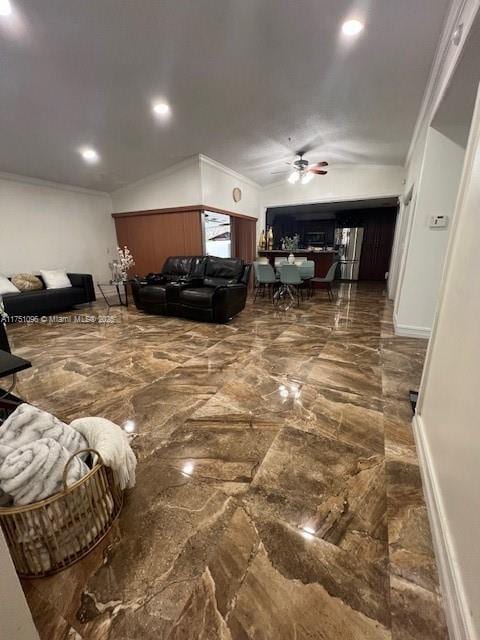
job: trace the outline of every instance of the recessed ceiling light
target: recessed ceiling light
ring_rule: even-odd
[[[11,15],[12,11],[10,0],[0,0],[0,15],[3,16],[7,16]]]
[[[97,162],[99,160],[99,156],[97,152],[92,148],[86,148],[81,148],[80,152],[83,158],[86,162],[93,163]]]
[[[169,115],[171,110],[169,105],[165,102],[158,102],[153,104],[153,112],[157,115],[161,116],[165,116]]]
[[[363,29],[364,25],[361,21],[354,19],[347,21],[343,23],[342,27],[342,31],[345,35],[350,36],[354,36],[359,34]]]

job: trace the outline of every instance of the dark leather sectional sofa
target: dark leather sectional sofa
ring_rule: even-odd
[[[136,278],[132,283],[133,296],[137,308],[148,313],[183,317],[195,320],[222,323],[227,322],[245,308],[251,265],[238,258],[222,258],[210,256],[177,256],[167,258],[161,273],[148,275],[144,278]]]
[[[67,273],[72,285],[66,288],[52,289],[41,289],[16,293],[9,293],[3,294],[4,307],[10,321],[14,321],[19,317],[32,317],[55,314],[72,308],[76,305],[96,301],[95,293],[92,276],[88,274]],[[41,276],[37,276],[43,282]]]

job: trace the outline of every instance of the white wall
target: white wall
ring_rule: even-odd
[[[409,240],[403,259],[399,285],[395,303],[395,314],[394,319],[397,333],[401,335],[414,335],[428,337],[432,327],[443,270],[445,254],[455,206],[463,163],[465,150],[432,127],[428,130],[422,167],[416,188],[416,198]],[[446,228],[432,229],[429,224],[432,215],[445,215],[449,217],[449,223]]]
[[[297,184],[291,184],[285,179],[263,189],[261,195],[261,203],[264,207],[334,201],[339,200],[367,199],[372,197],[395,196],[403,193],[404,168],[396,166],[364,165],[333,165],[328,168],[328,174],[324,176],[317,176],[305,185]]]
[[[148,177],[115,191],[111,194],[114,212],[120,212],[137,211],[194,205],[202,204],[202,195],[200,169],[200,156],[195,156],[174,165],[159,173]]]
[[[2,530],[0,529],[0,634],[1,640],[40,640],[36,630],[29,610],[6,543]]]
[[[436,112],[444,97],[463,52],[464,46],[480,6],[480,0],[452,0],[451,5],[437,50],[431,73],[410,145],[405,170],[406,176],[405,187],[403,191],[403,197],[413,188],[414,199],[418,191],[426,150],[427,137]],[[398,307],[401,284],[405,267],[405,260],[408,252],[406,250],[396,263],[391,266],[390,275],[393,285],[389,282],[389,293],[395,293],[395,306]],[[431,330],[433,315],[425,313],[423,321],[425,325],[409,326],[405,325],[399,329],[399,333],[428,337]],[[406,249],[413,238],[414,202],[409,212],[411,217],[410,224],[404,227],[407,238],[399,238],[397,233],[396,243],[401,244],[407,243]],[[454,44],[452,36],[454,30],[461,24],[463,28],[461,41],[458,45]],[[401,223],[400,215],[396,225]],[[435,286],[438,293],[438,281]]]
[[[206,208],[211,207],[239,213],[253,217],[259,217],[259,196],[260,188],[256,183],[203,155],[198,155],[176,164],[166,170],[115,191],[112,195],[114,212],[136,211],[203,204]],[[243,193],[239,203],[234,202],[232,194],[234,187],[239,187]]]
[[[260,197],[261,187],[254,182],[218,163],[205,156],[200,155],[200,163],[202,194],[201,202],[208,207],[218,208],[252,217],[258,218],[260,211]],[[242,194],[241,200],[237,203],[233,200],[232,192],[235,187],[240,187]]]
[[[41,181],[2,174],[0,178],[0,273],[10,275],[21,272],[36,272],[43,268],[64,268],[68,271],[93,274],[95,280],[110,279],[108,264],[112,259],[116,246],[116,235],[113,221],[111,200],[108,194],[87,191]]]
[[[455,217],[446,259],[445,274],[422,382],[416,420],[417,438],[425,460],[425,471],[432,490],[432,509],[437,515],[441,568],[447,593],[447,602],[451,620],[452,639],[478,640],[480,636],[480,556],[479,552],[480,524],[479,494],[480,484],[480,436],[479,432],[480,400],[480,333],[479,329],[480,305],[479,253],[480,241],[480,99],[476,108]]]
[[[347,200],[399,195],[403,190],[404,171],[402,167],[366,165],[331,166],[328,176],[316,178],[306,185],[291,185],[285,180],[268,187],[263,188],[249,179],[205,156],[199,155],[173,166],[165,171],[113,192],[112,196],[114,212],[142,210],[199,204],[259,218],[258,234],[265,223],[264,211],[267,206],[339,200]],[[234,187],[239,187],[243,193],[240,202],[235,203],[232,194]]]

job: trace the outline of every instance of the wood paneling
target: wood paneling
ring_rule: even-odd
[[[249,219],[236,217],[232,217],[231,222],[233,237],[233,253],[234,257],[238,257],[243,259],[247,262],[251,262],[255,259],[256,251],[256,219]]]
[[[233,236],[232,255],[243,259],[248,262],[252,262],[256,254],[256,219],[227,211],[198,205],[185,207],[118,213],[112,214],[115,221],[118,243],[121,247],[127,244],[136,262],[129,275],[160,271],[166,258],[172,255],[203,255],[201,215],[203,211],[213,211],[223,213],[230,216]]]
[[[251,263],[255,259],[256,253],[256,219],[235,217],[231,217],[232,239],[233,237],[232,256],[241,258],[246,262]],[[252,275],[250,275],[250,280],[249,285],[252,286]]]
[[[114,215],[118,242],[119,246],[127,245],[135,260],[135,266],[130,270],[130,275],[161,271],[164,262],[167,257],[174,255],[199,255],[203,254],[200,210],[185,209],[176,211],[170,209],[168,213],[157,212],[146,215],[140,212],[138,214]]]

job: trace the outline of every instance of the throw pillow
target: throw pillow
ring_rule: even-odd
[[[0,295],[6,294],[9,293],[18,293],[20,292],[18,288],[5,276],[0,274]]]
[[[23,273],[15,275],[11,278],[11,282],[21,291],[39,290],[43,288],[43,284],[41,280],[33,274]]]
[[[67,275],[65,270],[40,270],[40,273],[45,283],[46,289],[56,289],[70,287],[72,286],[70,281]]]

